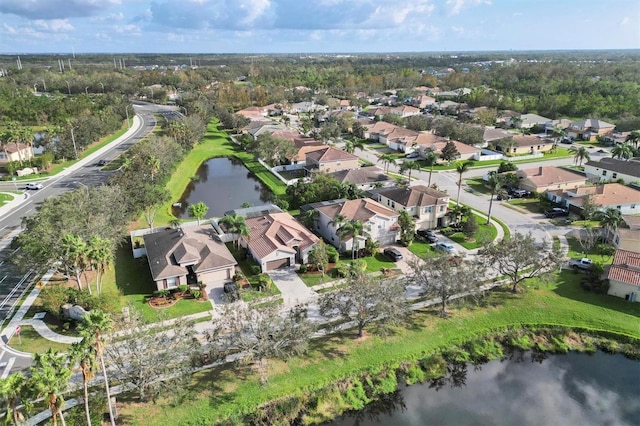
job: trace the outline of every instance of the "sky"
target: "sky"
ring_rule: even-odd
[[[0,0],[0,53],[291,53],[406,52],[508,50],[640,49],[640,0]]]

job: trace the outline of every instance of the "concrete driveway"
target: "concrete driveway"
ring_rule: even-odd
[[[315,301],[317,297],[317,293],[310,289],[300,278],[297,274],[295,268],[291,267],[266,272],[272,279],[277,288],[280,290],[285,306],[292,306],[309,302]]]

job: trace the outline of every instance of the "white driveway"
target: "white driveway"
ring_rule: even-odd
[[[317,293],[307,287],[297,274],[294,268],[282,268],[284,269],[275,270],[267,272],[267,273],[272,279],[277,288],[280,290],[285,306],[293,306],[297,304],[301,304],[314,301],[317,299]]]

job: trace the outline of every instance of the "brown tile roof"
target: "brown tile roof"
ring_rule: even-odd
[[[613,206],[633,204],[640,204],[640,191],[634,189],[617,183],[612,183],[595,186],[577,188],[575,192],[579,198],[575,200],[575,204],[580,205],[582,204],[582,198],[588,194],[592,194],[592,202],[601,206]]]
[[[8,154],[18,153],[18,148],[22,151],[26,150],[31,146],[26,144],[19,142],[17,146],[19,147],[17,148],[15,143],[9,143],[3,146],[3,149],[7,151]]]
[[[629,227],[629,228],[634,229],[640,229],[640,214],[636,215],[622,215],[623,219]]]
[[[378,182],[385,182],[393,180],[384,173],[382,169],[376,166],[367,166],[365,167],[361,167],[357,169],[343,170],[331,173],[329,173],[341,183],[353,183],[357,185],[364,184],[372,184]]]
[[[329,218],[333,219],[339,215],[343,216],[348,220],[357,220],[364,223],[370,220],[373,216],[378,215],[390,218],[400,216],[397,212],[388,208],[373,200],[368,198],[363,199],[349,200],[325,206],[318,207],[317,210],[324,214]]]
[[[615,125],[600,120],[594,119],[587,119],[572,123],[571,126],[576,128],[583,129],[592,129],[596,130],[607,129],[611,129],[615,127]]]
[[[296,138],[303,138],[304,136],[298,130],[292,129],[283,129],[279,130],[273,131],[271,135],[278,138],[288,140],[293,142]]]
[[[317,243],[318,238],[289,214],[285,212],[282,213],[271,213],[263,216],[246,219],[246,223],[249,229],[248,245],[252,253],[256,256],[261,259],[267,256],[277,250],[294,254],[297,251],[292,247],[297,246],[302,251]]]
[[[636,247],[639,252],[640,250],[640,229],[618,228],[616,231],[617,235],[619,235],[621,239],[630,240],[635,240],[636,242]]]
[[[434,152],[437,154],[441,154],[442,150],[448,141],[443,138],[435,137],[440,139],[429,144],[425,144],[418,142],[419,144],[424,146],[425,148]],[[480,149],[464,143],[457,141],[452,141],[456,148],[460,154],[471,154],[480,152]]]
[[[312,159],[317,162],[329,162],[342,161],[357,160],[358,156],[349,153],[345,151],[335,149],[330,147],[325,148],[321,149],[310,152],[306,154],[306,157]]]
[[[554,144],[554,142],[550,140],[546,139],[542,139],[534,135],[513,135],[513,139],[518,147],[525,147],[537,145],[550,144]]]
[[[448,204],[449,194],[445,193],[423,185],[416,185],[416,186],[404,188],[401,187],[385,189],[378,191],[379,194],[396,202],[403,206],[407,207],[420,206],[419,207],[446,204]]]
[[[553,166],[542,166],[532,168],[522,169],[516,172],[517,176],[522,177],[527,179],[539,187],[546,186],[553,184],[558,184],[571,183],[575,182],[577,186],[586,182],[586,177],[580,174],[568,170]]]
[[[294,157],[289,160],[295,161],[304,162],[308,153],[322,149],[323,149],[324,144],[319,144],[321,145],[312,145],[304,146],[300,147],[298,151]]]
[[[183,276],[187,274],[186,265],[195,265],[193,268],[195,272],[200,272],[232,266],[238,264],[224,244],[214,237],[215,233],[211,225],[194,226],[181,229],[164,230],[143,236],[149,265],[152,276],[155,281],[177,276]]]
[[[640,253],[624,250],[616,250],[612,264],[609,270],[608,277],[609,280],[615,280],[633,285],[640,286]]]
[[[483,135],[483,141],[490,142],[508,137],[512,137],[514,134],[507,131],[503,129],[495,128],[485,128]]]
[[[370,124],[365,124],[365,126],[370,133],[378,133],[382,131],[390,132],[391,131],[397,127],[397,126],[387,122],[382,121],[378,121]]]

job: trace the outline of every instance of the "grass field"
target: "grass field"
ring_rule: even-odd
[[[7,203],[13,200],[14,198],[14,196],[10,194],[4,193],[0,193],[0,206],[2,206]]]
[[[15,335],[9,340],[8,344],[10,347],[23,352],[32,353],[40,353],[44,352],[48,349],[52,349],[61,352],[65,352],[69,350],[70,345],[54,342],[43,338],[37,333],[33,327],[24,325],[19,328],[21,328],[20,336]]]
[[[544,285],[532,282],[521,295],[503,290],[494,291],[485,299],[481,307],[465,307],[453,311],[447,320],[439,317],[434,309],[414,313],[406,327],[398,328],[388,337],[379,337],[369,328],[366,339],[355,339],[355,333],[337,334],[312,342],[308,353],[303,356],[289,359],[285,362],[270,361],[268,385],[261,387],[254,371],[248,367],[231,365],[221,368],[201,372],[195,375],[189,388],[190,397],[176,407],[169,398],[156,404],[142,404],[122,396],[118,399],[125,404],[119,413],[125,423],[133,425],[162,425],[213,424],[215,420],[252,411],[258,404],[303,390],[312,391],[360,371],[397,366],[406,360],[413,360],[493,331],[520,325],[549,325],[608,331],[640,339],[640,331],[637,326],[640,314],[640,306],[609,296],[587,293],[580,288],[578,276],[570,271],[559,274],[555,283]]]
[[[341,257],[335,265],[328,267],[324,277],[320,274],[314,272],[310,273],[299,274],[300,277],[307,286],[310,287],[335,280],[340,279],[337,272],[336,267],[342,264],[348,264],[352,261],[350,257]],[[379,272],[383,268],[392,269],[396,267],[396,264],[381,253],[379,253],[374,256],[361,257],[360,259],[365,261],[367,265],[366,272],[369,273]]]

